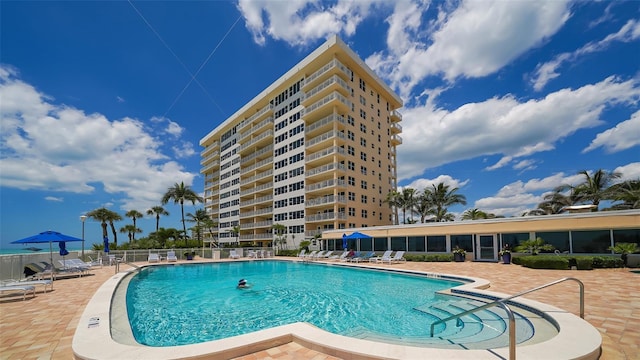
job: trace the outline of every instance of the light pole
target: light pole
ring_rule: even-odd
[[[85,244],[84,225],[85,221],[87,217],[86,215],[82,215],[81,214],[80,219],[82,223],[82,251],[81,256],[82,254],[82,259],[84,262],[84,254]]]

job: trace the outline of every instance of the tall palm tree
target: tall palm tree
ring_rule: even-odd
[[[457,204],[466,205],[466,196],[459,194],[457,194],[458,188],[449,189],[451,187],[441,182],[437,185],[433,184],[431,188],[427,188],[424,190],[424,194],[433,204],[435,208],[435,219],[437,222],[444,221],[452,221],[453,214],[448,213],[448,207]]]
[[[239,244],[239,239],[238,239],[240,231],[240,226],[234,226],[230,231],[230,232],[235,238],[237,243]]]
[[[212,244],[215,243],[215,247],[219,247],[217,241],[214,241],[215,237],[214,236],[214,229],[218,227],[218,223],[213,220],[209,217],[208,217],[202,221],[202,226],[203,228],[208,230],[209,234],[210,241]]]
[[[605,200],[608,194],[607,190],[613,181],[621,177],[621,174],[617,172],[608,172],[602,169],[598,169],[592,176],[587,170],[583,170],[577,173],[584,176],[584,181],[577,186],[565,185],[559,188],[562,189],[571,189],[571,195],[574,199],[576,203],[590,203],[596,206],[596,212],[601,200]]]
[[[108,238],[107,225],[108,223],[111,227],[114,239],[114,244],[117,248],[117,233],[113,222],[122,220],[122,217],[117,213],[107,209],[103,207],[104,208],[95,209],[87,213],[87,216],[101,222],[102,232],[103,238]]]
[[[156,233],[159,229],[159,223],[160,217],[161,215],[166,216],[171,215],[161,206],[154,206],[146,211],[147,216],[148,215],[155,215],[156,221]]]
[[[130,210],[125,213],[125,216],[131,218],[133,223],[133,227],[134,229],[138,229],[136,224],[136,220],[143,217],[144,215],[138,211],[136,210]],[[134,231],[130,240],[131,243],[131,240],[135,240],[135,233],[139,231]]]
[[[207,213],[204,209],[196,209],[195,214],[189,213],[186,214],[186,215],[188,219],[187,221],[192,223],[196,223],[197,235],[197,239],[199,244],[202,245],[201,236],[201,228],[202,230],[201,223],[202,223],[206,221],[206,219],[210,219]]]
[[[187,236],[185,219],[184,208],[184,201],[191,201],[194,206],[196,202],[203,202],[203,198],[196,193],[188,186],[184,185],[184,181],[179,184],[175,182],[174,186],[169,188],[162,198],[161,202],[164,206],[166,204],[171,200],[173,200],[174,204],[179,203],[181,207],[181,214],[183,229],[183,233],[185,237],[185,244]]]
[[[272,227],[273,231],[276,236],[275,244],[276,243],[281,250],[282,248],[285,243],[286,245],[286,235],[287,227],[284,225],[276,223]]]
[[[489,214],[476,208],[472,208],[474,209],[469,209],[464,212],[462,216],[462,220],[472,220],[485,219],[489,218]]]
[[[95,209],[87,213],[86,216],[100,222],[101,223],[102,231],[102,238],[108,238],[107,223],[107,222],[109,218],[109,210],[103,207],[104,208]]]
[[[423,223],[426,221],[427,216],[434,215],[435,211],[434,209],[434,205],[428,197],[424,196],[424,192],[416,198],[416,203],[414,207],[415,212],[420,216],[420,222]]]
[[[386,202],[392,210],[394,214],[393,226],[394,225],[398,225],[399,223],[398,209],[400,208],[401,204],[399,199],[400,199],[401,194],[397,191],[393,190],[388,193],[384,202]]]

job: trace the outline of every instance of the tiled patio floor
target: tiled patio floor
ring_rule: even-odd
[[[463,263],[408,263],[404,264],[384,265],[380,266],[480,277],[490,281],[492,291],[512,294],[565,277],[576,277],[585,283],[585,319],[600,331],[604,339],[602,360],[640,360],[640,274],[631,273],[628,269],[612,269],[585,271],[532,270],[515,265],[467,262]],[[43,294],[40,290],[35,297],[22,302],[22,297],[0,297],[0,359],[73,359],[71,345],[74,332],[85,305],[104,281],[114,274],[114,266],[93,270],[93,275],[77,278],[66,278],[55,282],[53,291]],[[579,311],[578,285],[573,282],[567,282],[527,295],[528,298],[550,304],[578,315]],[[293,343],[238,358],[243,360],[266,359],[337,359]],[[121,270],[128,268],[123,264]]]

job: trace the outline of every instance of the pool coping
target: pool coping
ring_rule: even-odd
[[[509,357],[509,348],[482,350],[462,350],[418,347],[377,342],[333,334],[306,323],[296,323],[223,339],[190,345],[162,347],[151,347],[138,344],[122,344],[112,339],[110,313],[113,294],[121,281],[136,270],[132,270],[113,275],[98,289],[87,305],[79,321],[72,343],[72,350],[76,359],[119,359],[126,358],[168,360],[173,359],[227,359],[246,355],[288,343],[295,342],[314,350],[343,359],[414,359],[437,358],[476,359],[505,359]],[[537,310],[555,321],[559,328],[558,335],[546,341],[534,344],[517,346],[516,352],[518,359],[598,359],[602,342],[601,334],[590,324],[578,316],[553,306],[519,297],[516,302]],[[466,293],[492,297],[506,297],[510,295],[485,290],[491,285],[487,280],[453,275],[385,268],[368,267],[364,268],[436,277],[444,279],[472,281],[455,288]],[[357,265],[331,263],[329,265],[361,267]],[[145,266],[159,266],[152,264]]]

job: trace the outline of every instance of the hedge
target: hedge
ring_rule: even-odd
[[[596,268],[619,268],[624,266],[623,261],[619,257],[605,256],[595,256],[583,255],[585,256],[565,255],[560,256],[554,255],[530,255],[526,256],[519,256],[512,259],[513,263],[526,267],[538,269],[552,269],[563,270],[570,269],[573,265],[579,270],[590,270]]]

